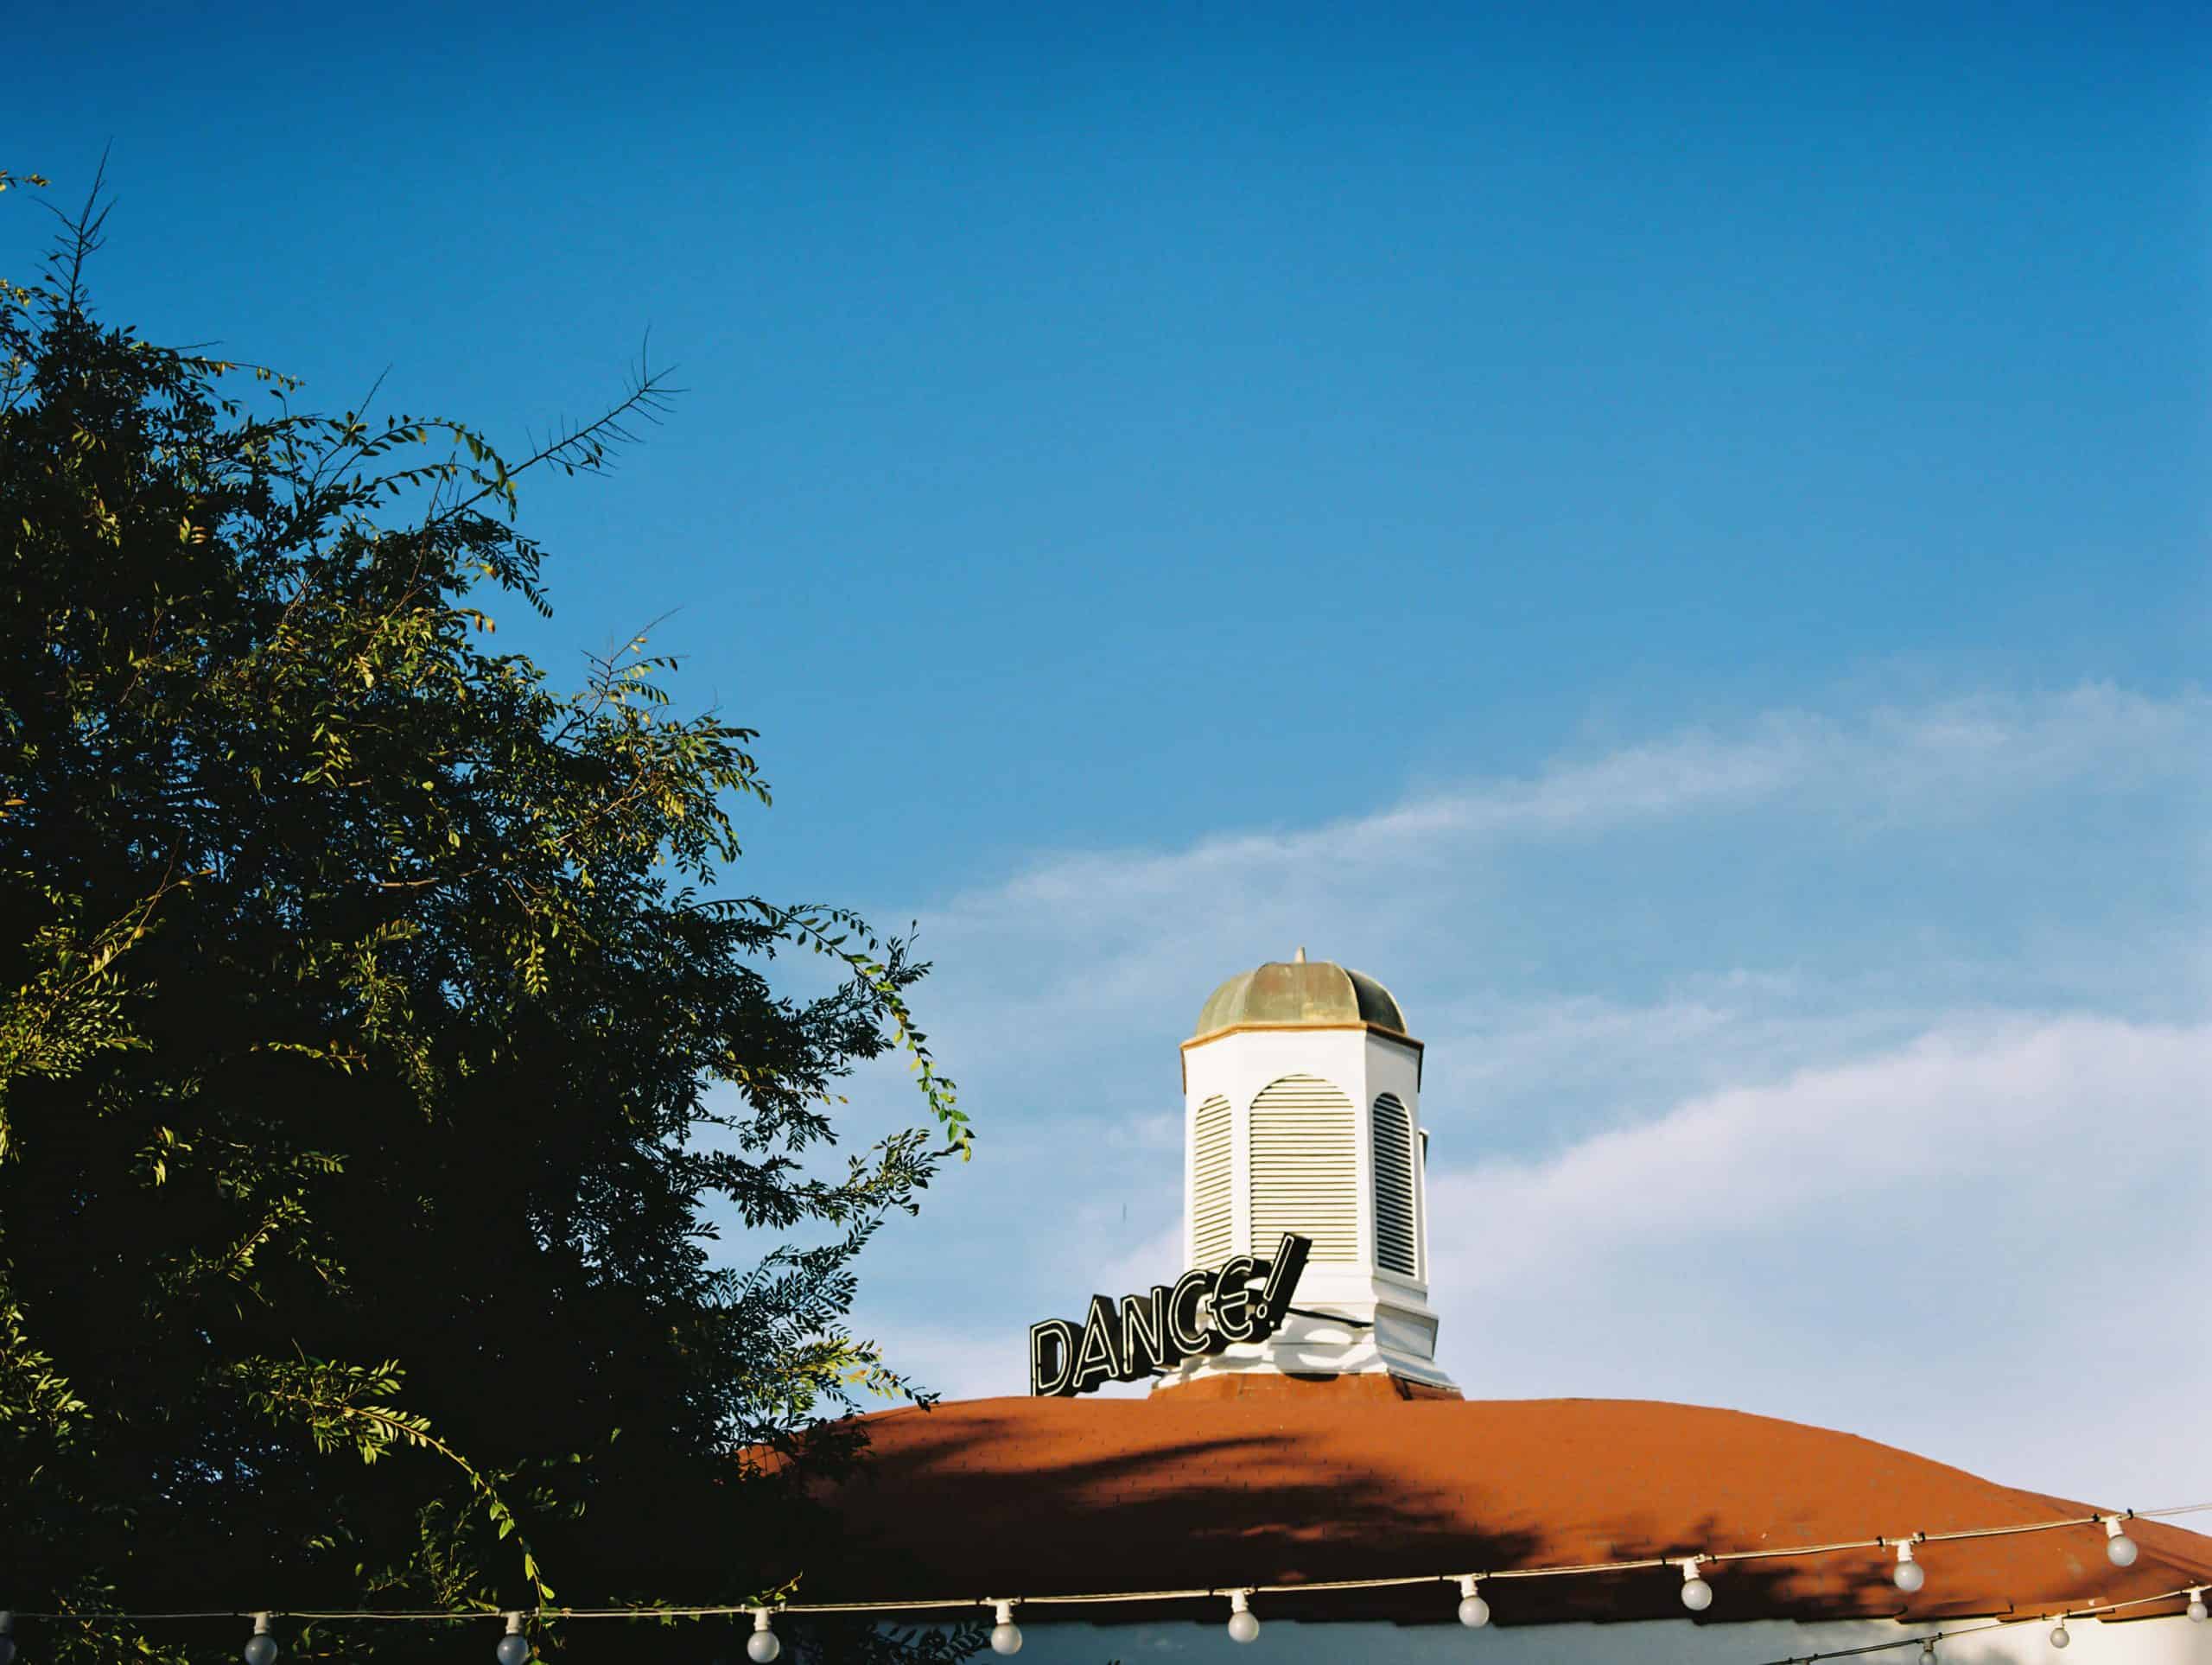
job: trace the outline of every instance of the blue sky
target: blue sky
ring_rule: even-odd
[[[2208,150],[2212,31],[2190,7],[1474,8],[590,9],[490,6],[349,12],[75,6],[18,22],[0,162],[80,193],[105,144],[117,206],[99,289],[110,315],[288,369],[341,409],[382,374],[388,407],[463,416],[512,441],[611,397],[645,338],[687,392],[610,480],[539,484],[524,518],[553,553],[551,625],[507,610],[503,634],[559,668],[673,608],[654,644],[686,656],[680,693],[757,725],[778,805],[753,822],[741,884],[919,920],[940,969],[923,1014],[984,1128],[982,1151],[869,1279],[869,1325],[954,1392],[1018,1389],[1021,1325],[1158,1265],[1178,1205],[1174,1044],[1220,978],[1302,944],[1389,981],[1428,1044],[1446,1361],[1471,1393],[1636,1393],[1724,1403],[1853,1428],[2014,1482],[2139,1505],[2212,1488],[2202,1182],[2212,1038],[2207,977]],[[43,230],[9,199],[0,272],[22,273]],[[857,1096],[863,1127],[904,1107],[873,1078]]]

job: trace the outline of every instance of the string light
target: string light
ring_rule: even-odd
[[[254,1631],[242,1651],[245,1665],[272,1665],[280,1652],[280,1648],[272,1633],[272,1615],[264,1611],[254,1615]]]
[[[1487,1625],[1491,1617],[1490,1605],[1477,1591],[1480,1575],[1463,1575],[1459,1579],[1461,1599],[1458,1605],[1457,1615],[1460,1624],[1470,1628],[1478,1628]]]
[[[1915,1560],[1912,1539],[1898,1541],[1897,1547],[1897,1563],[1892,1574],[1894,1583],[1898,1589],[1909,1594],[1919,1592],[1925,1584],[1925,1570]]]
[[[1912,1535],[1910,1540],[1877,1538],[1598,1562],[1510,1566],[1475,1573],[1423,1573],[1267,1586],[1044,1593],[983,1599],[1009,1630],[1014,1605],[1122,1604],[1227,1598],[1231,1603],[1231,1634],[1242,1642],[1256,1638],[1259,1621],[1249,1610],[1253,1595],[1399,1588],[1439,1583],[1459,1586],[1461,1624],[1479,1628],[1491,1617],[1478,1586],[1488,1579],[1608,1574],[1675,1566],[1682,1570],[1685,1607],[1701,1612],[1711,1604],[1712,1588],[1698,1573],[1705,1563],[1815,1557],[1886,1547],[1897,1549],[1899,1566],[1915,1566],[1909,1545],[2037,1534],[2102,1523],[2109,1542],[2127,1544],[2113,1559],[2133,1562],[2139,1548],[2119,1529],[2120,1521],[2212,1512],[2212,1501],[2164,1508]],[[603,1608],[547,1606],[501,1614],[508,1624],[498,1654],[502,1665],[530,1664],[527,1621],[754,1617],[746,1651],[754,1665],[772,1665],[782,1650],[770,1624],[772,1613],[906,1614],[975,1608],[975,1597],[936,1597],[781,1605],[643,1605]],[[272,1665],[280,1654],[272,1621],[467,1623],[484,1616],[443,1610],[229,1610],[200,1611],[0,1612],[0,1665],[11,1665],[16,1651],[11,1629],[14,1617],[62,1620],[76,1626],[118,1625],[156,1621],[251,1618],[255,1628],[244,1652],[248,1665]],[[2059,1615],[2052,1645],[2067,1647],[2066,1618],[2184,1598],[2189,1619],[2204,1622],[2209,1585],[2200,1583]],[[1812,1665],[1812,1662],[1914,1645],[1915,1638],[1784,1660],[1769,1665]],[[2035,1616],[1990,1622],[2002,1625],[2040,1622]],[[1989,1627],[1938,1632],[1931,1642]]]
[[[1011,1655],[1019,1652],[1022,1645],[1023,1639],[1021,1631],[1013,1620],[1014,1602],[1002,1600],[995,1602],[995,1623],[988,1638],[992,1651],[1002,1655]]]
[[[2106,1516],[2104,1522],[2107,1535],[2107,1554],[2111,1564],[2123,1568],[2133,1565],[2138,1558],[2139,1548],[2134,1541],[2125,1534],[2121,1523],[2123,1516]]]
[[[1249,1643],[1256,1640],[1260,1632],[1260,1624],[1256,1617],[1249,1611],[1249,1600],[1251,1592],[1248,1590],[1230,1591],[1231,1613],[1226,1630],[1232,1641],[1241,1643]]]
[[[1927,1640],[1941,1642],[1998,1630],[2008,1630],[2044,1622],[2056,1616],[2063,1624],[2069,1617],[2101,1617],[2129,1609],[2170,1602],[2187,1594],[2184,1587],[2147,1595],[2101,1604],[2056,1615],[2048,1612],[2002,1618],[1992,1618],[1934,1632]],[[1915,1638],[1908,1637],[1898,1640],[1870,1643],[1768,1662],[1764,1665],[1815,1665],[1821,1661],[1859,1658],[1914,1645]]]
[[[1259,1623],[1248,1609],[1253,1594],[1396,1587],[1433,1582],[1458,1582],[1464,1590],[1484,1578],[1510,1575],[1416,1575],[1271,1586],[1051,1596],[982,1602],[1003,1613],[1020,1602],[1110,1603],[1224,1595],[1232,1602],[1231,1636],[1240,1643],[1257,1639]],[[769,1626],[772,1611],[866,1612],[973,1607],[972,1598],[897,1602],[825,1604],[774,1610],[756,1607],[579,1609],[535,1609],[537,1617],[652,1618],[727,1617],[750,1612],[756,1623],[747,1652],[765,1665],[780,1655],[780,1643]],[[277,1646],[270,1628],[276,1617],[320,1621],[407,1620],[441,1623],[467,1622],[478,1616],[443,1611],[356,1611],[270,1612],[37,1613],[28,1617],[65,1620],[79,1624],[129,1620],[188,1620],[251,1616],[255,1621],[254,1639],[268,1643],[264,1658],[274,1659]],[[1766,1665],[1817,1665],[1821,1661],[1853,1658],[1918,1644],[1923,1665],[1934,1660],[1937,1643],[1958,1636],[2041,1622],[2032,1614],[1987,1620],[1927,1635],[1770,1661]],[[2069,1647],[2069,1618],[2100,1617],[2125,1610],[2188,1598],[2190,1619],[2203,1623],[2203,1597],[2212,1585],[2183,1587],[2059,1613],[2049,1639],[2055,1649]],[[0,1665],[12,1665],[12,1613],[0,1610]],[[1522,1576],[1613,1571],[1614,1566],[1587,1565],[1517,1570]],[[506,1613],[511,1636],[527,1613]],[[2207,1504],[2158,1513],[2172,1514],[2212,1509]],[[1643,1566],[1682,1563],[1647,1560],[1633,1564]],[[769,1646],[757,1652],[754,1644],[765,1634]]]
[[[1690,1557],[1679,1561],[1684,1579],[1681,1592],[1681,1598],[1683,1606],[1693,1612],[1700,1612],[1709,1608],[1713,1600],[1713,1588],[1699,1574],[1700,1558]]]
[[[754,1665],[769,1665],[780,1655],[781,1642],[771,1626],[769,1609],[755,1608],[752,1610],[754,1623],[753,1630],[747,1641],[747,1655]]]

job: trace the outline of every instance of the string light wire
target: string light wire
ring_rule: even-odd
[[[1613,1573],[1699,1564],[1789,1559],[1891,1547],[1901,1543],[1936,1543],[2041,1533],[2135,1518],[2164,1518],[2212,1511],[2211,1501],[2155,1509],[2105,1511],[2040,1522],[1780,1547],[1631,1558],[1613,1560],[1288,1583],[1001,1596],[892,1598],[874,1600],[596,1607],[549,1606],[519,1610],[525,1618],[538,1620],[656,1619],[730,1617],[757,1613],[845,1615],[992,1609],[1010,1599],[1026,1606],[1110,1605],[1399,1588],[1433,1584],[1457,1586],[1470,1577],[1485,1581]],[[87,1625],[269,1618],[312,1622],[411,1622],[465,1624],[505,1617],[518,1610],[488,1607],[476,1611],[405,1610],[242,1609],[159,1611],[56,1612],[14,1610],[14,1617]],[[2090,1617],[2120,1609],[2188,1598],[2198,1583],[2159,1594],[1934,1632],[1934,1639],[2059,1617]],[[1767,1662],[1765,1665],[1799,1665],[1916,1645],[1924,1638],[1919,1634],[1902,1640]]]
[[[2000,1629],[2056,1621],[2099,1617],[2107,1613],[2187,1596],[2187,1586],[2175,1591],[2092,1605],[1991,1620],[1883,1642],[1766,1662],[1763,1665],[1815,1665],[1817,1661],[1856,1657]]]

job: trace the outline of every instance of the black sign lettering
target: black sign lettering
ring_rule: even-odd
[[[1223,1343],[1245,1342],[1259,1338],[1260,1330],[1253,1312],[1255,1292],[1249,1286],[1261,1262],[1249,1255],[1233,1255],[1219,1268],[1212,1300],[1212,1330]]]
[[[1071,1393],[1077,1333],[1074,1325],[1064,1319],[1049,1319],[1030,1325],[1030,1391],[1033,1396],[1058,1396]]]
[[[1260,1298],[1253,1308],[1255,1321],[1274,1327],[1279,1326],[1306,1263],[1311,1248],[1310,1239],[1286,1233],[1271,1266],[1268,1267]]]
[[[1171,1291],[1168,1310],[1167,1347],[1173,1362],[1205,1350],[1211,1333],[1203,1322],[1199,1306],[1212,1289],[1212,1274],[1195,1268],[1182,1274]],[[1163,1368],[1170,1368],[1171,1359],[1163,1357]]]
[[[1121,1380],[1135,1381],[1156,1373],[1164,1368],[1168,1292],[1166,1286],[1156,1285],[1145,1295],[1124,1295],[1121,1306]]]
[[[1127,1295],[1117,1305],[1105,1295],[1093,1295],[1082,1327],[1063,1319],[1042,1321],[1030,1327],[1030,1392],[1036,1396],[1067,1396],[1094,1390],[1108,1380],[1134,1381],[1171,1369],[1191,1356],[1218,1352],[1233,1343],[1264,1340],[1281,1326],[1311,1251],[1310,1239],[1285,1232],[1272,1258],[1234,1255],[1215,1270],[1186,1271],[1173,1286],[1157,1285],[1142,1295]]]
[[[1090,1392],[1106,1381],[1121,1378],[1121,1361],[1116,1345],[1118,1322],[1112,1302],[1105,1295],[1093,1295],[1077,1355],[1068,1393]]]

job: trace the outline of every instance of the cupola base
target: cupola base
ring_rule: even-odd
[[[1394,1382],[1434,1390],[1439,1396],[1461,1398],[1459,1389],[1432,1360],[1436,1325],[1434,1314],[1410,1294],[1377,1292],[1370,1283],[1356,1308],[1374,1314],[1365,1321],[1315,1312],[1299,1312],[1267,1340],[1230,1344],[1217,1352],[1193,1354],[1158,1380],[1154,1392],[1216,1381],[1249,1379],[1256,1382],[1313,1382],[1326,1380]],[[1330,1269],[1316,1274],[1315,1283],[1351,1285],[1347,1274]]]
[[[1166,1378],[1156,1382],[1152,1390],[1154,1395],[1173,1395],[1179,1402],[1259,1399],[1399,1401],[1419,1400],[1461,1400],[1465,1395],[1450,1382],[1416,1382],[1386,1371],[1358,1373],[1287,1374],[1268,1370],[1250,1370],[1191,1378]]]

